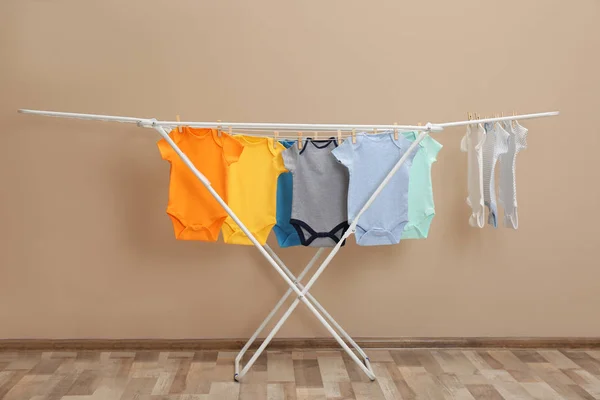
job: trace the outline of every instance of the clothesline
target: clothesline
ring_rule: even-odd
[[[303,136],[310,137],[316,132],[330,132],[329,136],[340,130],[343,136],[348,137],[352,131],[383,131],[398,130],[399,132],[414,131],[440,132],[449,127],[464,126],[475,123],[482,123],[530,119],[560,115],[558,111],[516,115],[481,119],[440,123],[428,123],[424,125],[412,125],[388,124],[380,125],[350,124],[316,124],[266,123],[228,122],[209,122],[159,121],[154,119],[92,114],[48,111],[27,109],[19,109],[19,113],[65,118],[138,124],[138,126],[151,128],[162,127],[172,128],[177,127],[216,128],[224,131],[233,130],[248,130],[253,132],[242,132],[248,135],[274,137],[274,131],[287,131],[276,137],[284,139],[298,140],[298,135],[292,135],[289,131],[303,132]]]

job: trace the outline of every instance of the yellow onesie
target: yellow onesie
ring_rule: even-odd
[[[276,198],[277,180],[280,173],[287,171],[284,166],[281,154],[285,147],[271,138],[266,138],[240,135],[234,137],[245,147],[238,161],[230,166],[228,184],[228,205],[261,244],[265,244],[271,230],[276,223]],[[225,243],[233,244],[252,245],[251,241],[241,230],[231,217],[227,217],[222,228],[223,236]]]

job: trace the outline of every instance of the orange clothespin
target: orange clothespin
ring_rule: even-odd
[[[396,128],[394,128],[394,140],[398,140],[398,129]],[[394,125],[398,125],[397,122],[394,122]]]
[[[183,132],[182,127],[183,126],[179,125],[178,126],[177,128],[180,133]],[[180,120],[180,115],[176,115],[176,120],[179,124],[181,121]]]
[[[337,132],[337,138],[338,144],[339,146],[342,142],[342,133],[341,129],[338,129]]]
[[[274,133],[273,148],[275,149],[277,148],[278,138],[279,133],[278,131],[274,131]]]
[[[302,132],[298,132],[298,146],[299,150],[302,150],[303,146]]]
[[[355,144],[356,142],[356,134],[355,129],[352,129],[352,143]]]

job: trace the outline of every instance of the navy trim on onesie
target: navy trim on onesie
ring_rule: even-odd
[[[327,140],[313,140],[311,137],[307,138],[302,149],[300,150],[299,155],[302,155],[305,150],[306,150],[307,146],[308,142],[309,143],[315,146],[316,148],[321,149],[326,148],[329,144],[333,142],[337,148],[338,144],[337,140],[333,137],[331,137]],[[321,146],[317,145],[317,143],[323,144]]]
[[[290,223],[296,230],[303,246],[309,246],[315,239],[320,238],[330,238],[337,244],[349,228],[349,225],[347,221],[345,221],[339,224],[330,231],[328,232],[317,232],[304,222],[300,220],[295,219],[291,219]],[[306,239],[302,229],[309,231],[310,237]],[[341,233],[339,238],[334,234],[341,230]],[[344,240],[341,246],[345,245],[346,240]]]

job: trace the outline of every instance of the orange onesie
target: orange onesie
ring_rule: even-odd
[[[218,238],[219,232],[227,214],[216,200],[178,156],[164,138],[157,142],[162,158],[171,163],[170,177],[169,200],[167,208],[167,213],[172,221],[176,238],[182,240],[198,240],[215,242]],[[223,132],[219,138],[216,129],[199,129],[184,127],[182,133],[176,128],[169,133],[170,137],[187,156],[198,170],[210,181],[213,189],[227,202],[227,182],[229,166],[238,160],[243,150],[243,146],[236,140]]]

